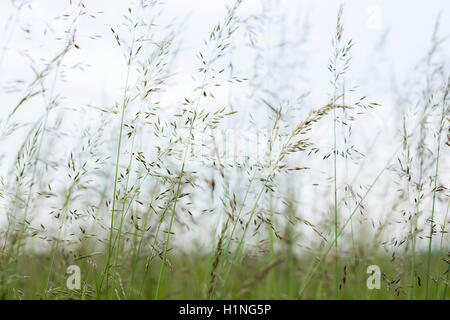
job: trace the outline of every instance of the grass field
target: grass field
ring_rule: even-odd
[[[384,106],[361,91],[351,71],[354,42],[345,31],[345,9],[339,7],[330,44],[328,65],[327,92],[320,93],[320,104],[312,103],[309,97],[321,89],[287,88],[296,65],[282,66],[282,58],[273,70],[280,70],[279,80],[268,84],[270,75],[259,73],[269,56],[258,33],[269,19],[270,12],[248,15],[240,12],[246,1],[231,1],[205,38],[200,39],[188,67],[185,58],[178,60],[185,21],[165,19],[165,4],[155,0],[133,1],[123,15],[123,23],[105,27],[108,34],[89,34],[82,26],[103,14],[90,8],[88,1],[67,1],[55,27],[22,23],[19,17],[33,12],[33,1],[13,1],[13,16],[8,21],[0,57],[3,110],[0,123],[1,144],[0,201],[0,299],[449,299],[450,254],[449,221],[450,72],[446,39],[437,20],[421,61],[414,67],[408,82],[396,90],[398,107]],[[112,54],[122,55],[121,65],[111,64],[99,83],[119,76],[122,86],[114,89],[114,104],[90,103],[91,92],[77,92],[71,87],[76,76],[90,82],[90,58],[78,63],[78,54],[104,37],[115,43],[116,53],[98,51],[101,59],[111,59]],[[56,46],[30,46],[15,57],[29,61],[28,75],[16,80],[19,69],[7,69],[14,54],[6,49],[18,31],[25,39],[55,36]],[[254,65],[252,74],[246,74],[234,65],[234,58],[248,54]],[[189,74],[180,81],[192,90],[178,99],[177,73]],[[296,42],[295,56],[302,54],[302,43]],[[243,121],[247,123],[238,129],[232,125]],[[384,126],[375,128],[380,118]]]
[[[181,252],[177,253],[171,261],[170,267],[160,286],[159,299],[251,299],[335,299],[334,261],[329,259],[323,263],[312,266],[317,257],[308,257],[296,258],[288,255],[290,250],[286,247],[286,254],[273,257],[269,254],[260,256],[245,255],[233,270],[226,287],[222,288],[219,281],[211,282],[211,256]],[[48,268],[51,257],[31,254],[27,263],[21,267],[15,280],[14,288],[3,292],[3,298],[24,299],[102,299],[110,298],[107,292],[97,295],[100,274],[96,268],[96,259],[85,258],[61,257],[56,261],[50,282],[53,286],[46,290]],[[386,300],[407,299],[411,291],[409,284],[410,274],[406,270],[410,260],[406,257],[394,263],[385,254],[377,255],[366,252],[357,257],[340,258],[339,299],[381,299]],[[118,287],[114,299],[154,299],[159,273],[158,260],[150,263],[147,273],[144,261],[134,264],[131,256],[118,267],[117,274]],[[425,279],[427,255],[418,255],[417,260],[417,276],[413,296],[418,299],[424,299],[426,294]],[[65,273],[66,265],[78,264],[81,270],[82,288],[78,290],[69,290],[65,284],[69,276]],[[433,279],[429,286],[429,299],[448,299],[449,290],[446,282]],[[382,271],[380,289],[368,289],[367,280],[372,275],[366,271],[369,265],[378,265]],[[430,258],[434,267],[443,271],[449,265],[437,255]],[[313,267],[317,268],[315,273],[310,274]],[[77,257],[86,255],[77,252]]]

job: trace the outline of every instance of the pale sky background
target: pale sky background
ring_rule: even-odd
[[[267,13],[269,27],[261,27],[257,43],[265,53],[259,70],[263,75],[261,85],[278,90],[289,99],[310,91],[307,103],[314,108],[328,103],[330,89],[328,63],[332,52],[331,41],[335,28],[337,11],[340,4],[344,4],[344,38],[352,39],[355,45],[351,52],[352,60],[349,76],[351,83],[359,85],[358,94],[383,105],[379,110],[362,117],[364,125],[354,130],[361,135],[361,151],[370,150],[374,135],[381,132],[376,154],[367,168],[367,183],[384,164],[391,150],[395,149],[398,139],[393,143],[392,137],[398,134],[397,128],[389,125],[398,120],[394,109],[408,107],[397,104],[399,92],[406,88],[404,83],[410,80],[415,67],[430,49],[433,30],[437,17],[441,14],[439,38],[450,35],[450,0],[424,0],[350,0],[346,1],[324,0],[245,0],[238,12],[239,17]],[[134,0],[85,0],[85,4],[89,12],[98,12],[95,19],[84,17],[78,24],[77,43],[81,49],[71,52],[64,61],[68,65],[79,63],[87,64],[82,72],[74,69],[66,83],[58,83],[56,90],[63,92],[66,105],[111,106],[120,99],[126,71],[125,61],[110,31],[111,27],[125,37],[124,29],[121,25],[128,7],[133,7]],[[16,79],[30,80],[33,76],[29,56],[36,65],[42,65],[41,58],[48,59],[60,50],[61,42],[54,39],[62,35],[67,23],[54,18],[66,12],[69,0],[42,0],[28,1],[31,8],[26,5],[18,12],[13,5],[22,1],[0,0],[0,83],[1,115],[7,114],[21,92],[9,93]],[[170,22],[173,18],[186,19],[180,38],[182,42],[171,89],[164,102],[168,106],[178,103],[188,96],[194,86],[191,76],[198,65],[195,56],[211,29],[225,14],[225,5],[233,2],[226,0],[166,0],[161,23]],[[251,78],[256,57],[236,42],[232,58],[238,76]],[[260,102],[254,100],[252,105],[241,105],[238,99],[233,107],[240,111],[238,118],[227,124],[231,126],[247,123],[250,114],[256,119],[268,110],[261,111]],[[443,61],[450,62],[450,41],[445,41],[438,54]],[[17,116],[23,120],[32,120],[40,110],[38,105],[36,111],[29,107]],[[294,43],[284,51],[275,45],[283,39]],[[441,171],[449,178],[449,162],[443,161]],[[227,104],[228,92],[218,93],[219,102]],[[77,124],[78,118],[73,118],[70,133],[81,129]],[[2,141],[3,148],[14,146],[18,141]],[[84,114],[82,126],[89,123],[89,115]],[[380,182],[380,193],[390,180]],[[300,198],[309,198],[311,191],[307,191]],[[325,174],[319,170],[315,176],[324,178]],[[94,35],[101,35],[96,41],[89,38]],[[236,97],[244,93],[237,90]],[[326,135],[327,127],[321,128]],[[16,18],[19,24],[11,23]]]
[[[385,82],[394,79],[400,83],[405,79],[412,68],[424,55],[429,48],[431,35],[437,16],[441,13],[441,36],[450,30],[450,21],[449,16],[450,2],[445,0],[423,1],[419,0],[373,1],[358,0],[346,1],[322,0],[246,0],[240,11],[241,15],[261,13],[263,6],[276,16],[287,15],[282,19],[292,28],[286,30],[284,35],[276,30],[270,34],[265,35],[267,41],[276,41],[282,37],[294,38],[300,35],[306,37],[307,64],[308,68],[307,81],[311,88],[321,88],[325,90],[313,90],[312,95],[328,89],[328,72],[326,67],[331,51],[330,40],[334,30],[337,10],[340,3],[345,5],[344,19],[346,36],[353,39],[355,46],[352,52],[354,73],[367,81],[381,76],[381,81],[369,84],[378,99],[389,100],[389,93],[386,89],[390,84]],[[123,84],[125,69],[124,62],[110,31],[111,27],[119,29],[127,9],[134,1],[89,0],[84,2],[90,12],[103,11],[96,19],[84,19],[79,23],[78,42],[83,50],[69,57],[72,62],[85,62],[91,65],[85,74],[71,75],[70,89],[79,93],[79,97],[90,103],[104,102],[111,103],[116,92]],[[55,53],[53,35],[49,32],[45,37],[40,32],[46,24],[58,32],[58,22],[52,19],[64,12],[69,0],[40,0],[30,2],[32,10],[24,6],[19,15],[22,27],[33,26],[28,40],[24,41],[25,33],[19,28],[15,28],[0,68],[1,80],[17,77],[30,71],[26,61],[17,53],[26,49],[30,50],[35,58],[40,52],[44,58]],[[165,0],[165,10],[168,22],[171,17],[188,18],[182,37],[181,61],[192,61],[197,49],[214,24],[224,16],[224,6],[232,2],[225,0],[206,1],[202,0]],[[16,16],[12,4],[20,1],[1,0],[0,5],[0,26],[8,25],[9,18]],[[195,66],[192,62],[178,66],[179,79],[188,79]],[[237,65],[249,62],[244,55],[235,54],[234,61]],[[10,30],[0,34],[1,45],[3,48]],[[173,94],[182,96],[186,85],[178,81],[179,91]],[[384,35],[387,35],[382,50],[377,50],[377,45]],[[93,42],[87,38],[95,33],[103,37]],[[306,23],[310,29],[298,28]],[[447,41],[444,53],[449,53]]]

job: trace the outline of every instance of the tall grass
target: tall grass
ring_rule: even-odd
[[[448,213],[449,209],[448,162],[449,79],[448,64],[440,55],[445,43],[436,24],[430,48],[396,96],[398,109],[376,103],[377,97],[366,96],[367,85],[359,89],[351,57],[353,41],[346,39],[344,7],[338,9],[328,66],[330,78],[328,94],[300,79],[317,76],[309,67],[307,23],[293,22],[269,1],[261,0],[261,12],[247,12],[245,1],[233,0],[206,34],[196,36],[194,52],[182,42],[187,36],[184,26],[196,22],[172,17],[168,6],[157,0],[142,0],[126,9],[122,21],[108,27],[108,35],[88,34],[90,24],[104,24],[95,17],[103,15],[82,1],[71,1],[56,20],[64,30],[31,25],[37,31],[26,29],[20,15],[34,9],[22,2],[15,7],[0,56],[0,68],[10,59],[10,47],[20,29],[26,34],[53,34],[59,46],[55,49],[44,46],[45,58],[33,57],[32,49],[21,58],[30,60],[33,72],[18,81],[2,67],[0,82],[7,90],[0,92],[7,106],[0,123],[2,170],[0,174],[0,201],[5,213],[0,220],[0,297],[4,299],[366,299],[447,299],[449,266]],[[120,75],[120,82],[101,103],[72,90],[76,77],[89,80],[89,65],[74,61],[83,50],[98,41],[116,44],[112,53],[100,52],[106,56],[123,54],[123,60],[107,67]],[[367,267],[374,264],[382,268],[382,290],[370,290],[366,285]],[[68,289],[66,269],[73,264],[81,267],[80,289]],[[372,130],[378,117],[383,117],[384,127]],[[289,36],[290,22],[301,36]]]

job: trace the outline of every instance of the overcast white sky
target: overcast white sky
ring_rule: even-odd
[[[346,36],[353,39],[356,44],[352,53],[354,73],[367,80],[380,74],[381,80],[371,86],[372,93],[385,100],[386,91],[385,82],[395,76],[399,82],[426,52],[429,48],[431,35],[437,16],[441,12],[441,36],[450,30],[450,21],[449,16],[450,2],[446,0],[435,0],[431,1],[411,0],[382,1],[364,0],[339,1],[331,0],[245,0],[240,12],[242,16],[261,13],[263,8],[268,8],[273,16],[282,16],[289,28],[283,33],[274,28],[271,34],[263,35],[268,39],[294,38],[301,34],[307,36],[308,74],[304,76],[311,88],[321,88],[326,89],[328,84],[323,80],[328,78],[326,67],[331,51],[330,40],[334,30],[337,9],[341,2],[345,5],[345,28]],[[73,75],[71,79],[71,88],[88,96],[95,103],[105,102],[110,103],[114,100],[114,92],[122,86],[125,69],[124,62],[111,34],[110,28],[120,29],[126,9],[133,5],[133,1],[89,0],[83,2],[91,12],[104,11],[94,20],[85,19],[79,26],[78,40],[82,49],[77,56],[71,56],[72,61],[84,61],[91,65],[86,74]],[[40,55],[47,58],[56,52],[52,33],[42,36],[42,31],[46,25],[58,32],[58,22],[52,18],[65,12],[69,1],[41,0],[29,2],[32,9],[25,6],[18,16],[23,30],[29,25],[33,31],[25,42],[26,35],[18,26],[14,29],[4,58],[0,67],[0,80],[9,80],[22,74],[30,74],[29,64],[19,53],[28,48],[34,57]],[[167,22],[172,17],[189,18],[184,31],[181,61],[191,61],[203,39],[208,35],[212,26],[224,16],[224,6],[232,2],[228,0],[166,0]],[[12,4],[20,1],[1,0],[0,5],[0,26],[11,26],[7,23],[16,13]],[[178,67],[179,79],[188,78],[195,65],[187,63]],[[9,28],[0,33],[0,45],[4,47],[10,33]],[[238,65],[247,63],[244,55],[235,54],[234,61]],[[87,36],[98,33],[103,38],[91,42]],[[375,49],[383,35],[387,35],[382,49]],[[180,97],[183,91],[183,81],[179,81]],[[307,53],[293,51],[291,55]],[[308,31],[303,27],[305,22],[309,27]],[[449,53],[447,42],[445,53]]]
[[[450,31],[450,0],[350,0],[346,1],[326,0],[244,0],[238,16],[261,15],[264,11],[270,23],[258,31],[258,46],[262,47],[263,61],[257,65],[263,75],[262,86],[282,91],[286,98],[293,98],[310,90],[308,105],[316,107],[328,102],[329,82],[328,62],[332,52],[331,39],[335,29],[336,15],[340,4],[344,3],[344,37],[353,39],[355,45],[351,53],[353,59],[349,76],[352,83],[360,85],[359,92],[382,105],[379,111],[362,118],[363,127],[358,129],[360,142],[356,142],[364,153],[372,146],[365,141],[373,141],[376,132],[384,131],[376,147],[377,153],[371,160],[370,166],[366,166],[368,174],[361,179],[361,184],[370,182],[394,147],[391,135],[396,134],[397,126],[388,126],[396,121],[391,116],[393,108],[401,107],[396,104],[397,90],[409,78],[414,67],[430,48],[433,30],[437,17],[441,13],[439,37],[448,36]],[[135,1],[129,0],[84,0],[87,10],[95,13],[96,19],[86,17],[78,24],[77,43],[81,49],[72,51],[64,62],[69,65],[81,62],[87,64],[84,72],[73,70],[66,82],[58,82],[56,90],[68,97],[65,101],[66,106],[79,106],[88,104],[110,108],[116,100],[120,100],[126,72],[125,60],[109,29],[114,28],[124,37],[123,16]],[[54,39],[62,35],[67,24],[56,17],[67,12],[69,0],[30,0],[19,12],[13,7],[22,1],[0,0],[0,86],[1,116],[7,114],[20,97],[21,91],[11,94],[9,90],[17,79],[28,81],[34,77],[31,64],[39,65],[55,55],[61,49],[61,42]],[[183,101],[195,85],[190,78],[198,66],[195,56],[214,25],[225,16],[225,5],[234,2],[227,0],[166,0],[161,23],[168,22],[173,18],[187,19],[180,37],[182,44],[170,94],[166,96],[165,104]],[[235,70],[241,76],[252,78],[255,57],[236,43],[232,58]],[[450,61],[450,44],[447,40],[438,53],[443,61]],[[236,107],[240,112],[240,117],[245,118],[253,106],[241,105]],[[314,174],[325,180],[328,173],[317,170],[306,183],[310,186],[314,181]],[[309,187],[306,194],[297,194],[298,200],[307,201],[314,190]],[[275,45],[284,39],[293,42],[285,51]],[[36,113],[28,106],[20,117],[33,118]],[[392,180],[380,181],[379,191],[383,196],[383,184],[392,186]],[[316,130],[326,136],[328,130],[325,126]],[[442,163],[442,172],[447,173],[449,164]],[[223,92],[218,98],[226,102],[227,93]],[[91,35],[101,35],[96,41],[89,39]],[[375,202],[379,200],[376,196],[367,201]],[[78,123],[73,130],[80,130]],[[261,104],[259,99],[252,102]],[[9,141],[10,145],[18,141]]]

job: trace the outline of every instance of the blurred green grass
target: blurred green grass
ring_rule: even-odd
[[[335,262],[333,258],[328,259],[313,273],[303,294],[299,296],[299,290],[307,279],[308,270],[314,260],[312,256],[296,257],[260,255],[251,256],[246,254],[241,262],[234,267],[223,298],[228,299],[335,299]],[[45,292],[50,257],[45,255],[27,256],[27,263],[21,264],[20,272],[2,287],[3,299],[8,291],[13,299],[41,299],[44,295],[46,299],[97,299],[96,282],[100,277],[102,269],[95,266],[100,263],[91,257],[75,261],[69,255],[57,257],[48,292]],[[339,299],[407,299],[409,290],[409,257],[398,258],[394,261],[387,255],[368,255],[364,257],[340,257]],[[207,299],[211,283],[211,257],[207,254],[178,252],[169,257],[167,273],[163,279],[160,291],[160,299]],[[157,283],[160,261],[155,259],[149,264],[148,275],[144,275],[146,261],[139,261],[136,267],[135,282],[130,281],[131,263],[124,262],[118,266],[116,276],[120,280],[113,298],[120,299],[153,299]],[[438,283],[431,278],[430,299],[448,299],[449,293],[445,283],[447,263],[437,255],[432,255],[432,274],[437,278],[437,270],[441,270],[441,278]],[[418,254],[417,259],[417,280],[414,297],[421,300],[425,297],[424,279],[426,272],[426,254]],[[68,276],[65,272],[67,265],[79,265],[81,272],[82,290],[68,290],[66,284]],[[369,275],[366,268],[371,265],[378,265],[381,271],[381,288],[369,290],[366,284]],[[220,289],[220,277],[212,291],[216,294]],[[107,290],[98,296],[101,300],[107,298]]]

